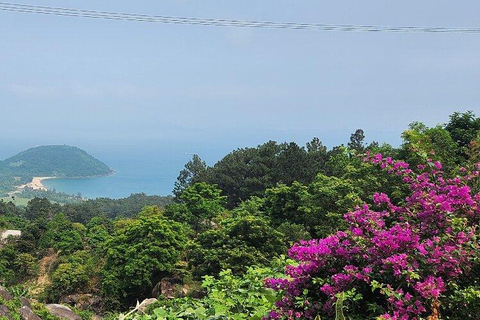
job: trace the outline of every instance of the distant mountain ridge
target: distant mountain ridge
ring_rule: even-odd
[[[61,145],[48,145],[35,147],[28,149],[0,162],[0,179],[1,183],[11,185],[18,182],[21,183],[29,182],[34,177],[82,178],[107,175],[113,172],[106,164],[92,156],[82,149],[73,146]]]

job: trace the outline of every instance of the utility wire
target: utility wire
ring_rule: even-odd
[[[471,33],[480,34],[480,28],[470,27],[465,28],[445,27],[392,26],[356,25],[330,24],[308,23],[282,22],[247,20],[225,19],[185,17],[164,16],[113,12],[78,9],[32,5],[0,2],[0,11],[27,13],[59,16],[78,17],[97,19],[129,21],[168,24],[200,25],[205,26],[257,28],[327,31],[360,32],[386,32],[409,33]]]

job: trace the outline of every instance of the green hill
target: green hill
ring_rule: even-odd
[[[112,172],[106,164],[90,155],[85,151],[76,147],[63,145],[52,145],[50,146],[38,146],[21,152],[5,160],[0,162],[0,184],[4,186],[11,186],[29,182],[35,177],[49,176],[50,177],[73,178],[80,178],[107,175]]]

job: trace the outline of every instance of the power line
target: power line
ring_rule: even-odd
[[[0,11],[4,11],[26,13],[73,17],[79,17],[97,19],[128,21],[169,24],[200,25],[205,26],[232,27],[278,29],[306,30],[325,31],[362,32],[385,32],[408,33],[480,33],[480,28],[470,27],[465,28],[445,27],[392,26],[356,25],[330,24],[308,23],[282,22],[247,20],[225,19],[185,17],[164,16],[114,12],[67,8],[43,6],[0,2]]]

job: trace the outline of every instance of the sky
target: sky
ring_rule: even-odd
[[[421,121],[430,126],[445,123],[453,112],[471,110],[480,115],[480,34],[451,34],[330,32],[173,25],[49,16],[0,11],[0,110],[3,120],[0,129],[0,156],[5,157],[26,147],[43,144],[66,144],[99,150],[105,146],[175,145],[187,153],[218,148],[231,149],[259,144],[269,140],[295,141],[303,145],[316,135],[329,147],[348,142],[351,133],[360,127],[365,131],[367,139],[399,145],[401,132],[413,121]],[[249,0],[233,1],[189,0],[127,1],[15,0],[16,3],[155,15],[335,24],[360,24],[397,26],[480,27],[480,1],[393,1],[385,0],[371,1]]]

